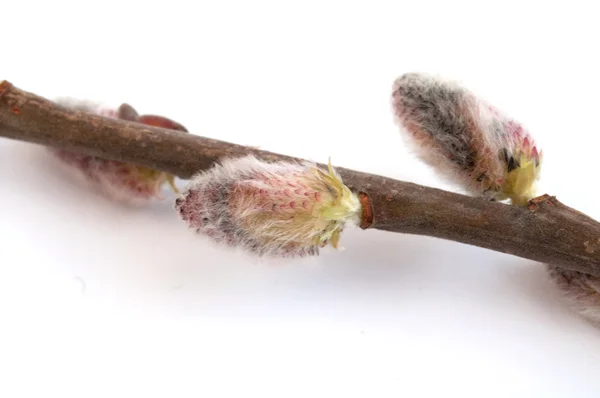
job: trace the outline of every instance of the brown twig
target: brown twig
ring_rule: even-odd
[[[361,227],[435,237],[477,246],[541,262],[600,276],[600,223],[546,195],[532,200],[528,207],[519,208],[410,183],[342,168],[337,169],[348,186],[362,193],[361,200],[366,206]],[[0,84],[0,136],[116,160],[124,161],[168,172],[183,178],[189,178],[197,172],[208,168],[221,158],[251,154],[268,161],[295,160],[291,157],[185,133],[69,110],[36,95],[22,90],[3,80]]]

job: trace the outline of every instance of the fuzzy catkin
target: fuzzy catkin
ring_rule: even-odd
[[[177,192],[174,183],[174,176],[152,169],[123,162],[105,159],[94,156],[90,156],[55,148],[47,148],[66,168],[95,189],[113,200],[131,205],[143,205],[155,198],[161,198],[160,192],[164,184],[168,183]],[[76,110],[112,118],[121,118],[149,125],[183,131],[187,131],[182,125],[167,118],[154,115],[138,115],[132,107],[123,107],[119,109],[126,109],[128,113],[119,114],[119,110],[109,108],[91,101],[85,101],[69,98],[60,98],[55,101],[61,105]]]
[[[244,250],[258,256],[289,257],[300,257],[319,254],[319,249],[329,244],[336,248],[345,224],[359,224],[362,206],[357,196],[346,187],[331,165],[327,171],[309,163],[278,162],[268,163],[251,156],[241,158],[226,159],[209,170],[199,174],[192,179],[185,191],[176,201],[175,208],[192,229],[218,243]]]
[[[400,77],[394,82],[392,98],[396,118],[406,132],[405,136],[419,158],[431,166],[442,176],[456,183],[473,195],[486,197],[492,200],[503,200],[510,199],[513,204],[522,205],[534,195],[535,183],[539,177],[541,155],[530,134],[519,124],[456,83],[439,79],[425,74],[409,73]]]
[[[578,271],[570,270],[551,265],[547,265],[548,273],[552,282],[558,286],[563,294],[564,298],[568,301],[570,308],[578,313],[589,322],[595,326],[600,327],[600,278],[593,275],[583,273]]]

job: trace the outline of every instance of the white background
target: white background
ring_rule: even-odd
[[[546,277],[542,264],[455,243],[416,236],[352,230],[343,235],[344,252],[328,252],[315,259],[274,264],[255,261],[192,235],[171,209],[173,196],[146,209],[130,210],[96,195],[65,178],[42,148],[0,139],[0,396],[5,397],[198,397],[592,397],[600,395],[600,332],[569,312]],[[390,96],[393,79],[409,71],[431,72],[456,79],[525,124],[542,145],[545,155],[542,189],[566,203],[600,220],[600,206],[596,197],[597,161],[600,27],[593,2],[339,1],[224,1],[188,3],[171,0],[162,2],[1,2],[0,78],[48,98],[65,95],[102,101],[115,106],[127,101],[144,113],[159,113],[180,121],[194,133],[321,161],[331,156],[334,164],[451,190],[407,152],[391,115]]]

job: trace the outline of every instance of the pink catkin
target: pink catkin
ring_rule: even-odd
[[[64,165],[96,190],[117,201],[133,205],[142,205],[155,198],[160,198],[160,194],[163,184],[167,182],[168,177],[166,173],[159,172],[132,164],[85,155],[56,148],[48,148]],[[72,109],[90,113],[105,117],[118,118],[120,113],[116,110],[104,107],[89,101],[81,101],[70,99],[59,99],[55,102]],[[141,115],[138,122],[155,126],[187,131],[182,125],[163,117],[152,115]]]
[[[266,163],[251,156],[237,159],[228,159],[193,178],[186,191],[175,203],[175,208],[188,226],[200,234],[210,237],[213,241],[244,250],[259,256],[290,257],[300,257],[319,254],[319,248],[329,243],[336,247],[339,234],[346,222],[357,223],[360,206],[358,199],[338,181],[324,177],[311,165],[284,162]],[[327,219],[324,212],[333,208],[341,209],[337,214],[343,214],[337,219]]]
[[[432,167],[442,176],[458,184],[472,194],[494,199],[502,195],[503,183],[509,172],[519,167],[519,160],[530,159],[539,167],[541,156],[531,135],[517,122],[465,89],[454,83],[423,74],[410,73],[402,76],[395,81],[392,95],[394,111],[397,119],[407,133],[405,137],[419,158]]]

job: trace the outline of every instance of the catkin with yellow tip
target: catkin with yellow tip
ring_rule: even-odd
[[[394,111],[406,137],[419,158],[432,167],[442,176],[459,185],[473,195],[486,197],[492,200],[510,200],[513,205],[524,205],[535,196],[535,185],[540,176],[541,154],[529,132],[519,123],[499,111],[456,83],[425,74],[410,73],[400,76],[394,83],[392,96]]]
[[[344,185],[340,177],[331,165],[325,170],[311,163],[279,162],[270,163],[262,161],[253,156],[226,159],[212,168],[195,176],[191,181],[183,194],[176,200],[175,207],[184,221],[194,230],[220,244],[241,249],[259,256],[288,257],[300,257],[319,254],[319,249],[327,245],[338,247],[341,232],[347,224],[359,224],[362,206],[357,195]]]

